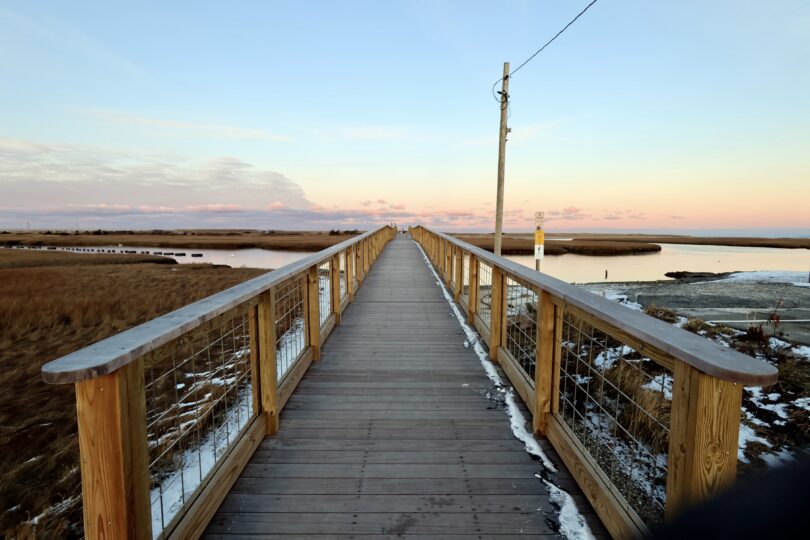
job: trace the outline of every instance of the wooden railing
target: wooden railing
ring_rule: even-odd
[[[381,227],[46,364],[42,371],[45,382],[76,385],[85,538],[186,538],[199,536],[262,439],[278,430],[279,414],[312,361],[320,359],[320,349],[383,248],[396,232],[394,227]]]
[[[621,538],[638,537],[659,522],[689,505],[716,493],[735,480],[742,387],[774,384],[778,372],[774,367],[636,311],[448,236],[422,227],[410,228],[411,235],[421,246],[474,326],[489,346],[490,359],[498,363],[532,413],[535,432],[547,436],[613,536]]]

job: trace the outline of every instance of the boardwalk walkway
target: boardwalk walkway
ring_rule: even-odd
[[[553,535],[558,513],[543,482],[535,477],[543,465],[532,459],[512,433],[508,416],[500,404],[487,397],[493,388],[473,350],[464,346],[464,333],[414,242],[401,236],[389,244],[323,349],[322,359],[311,367],[282,413],[279,435],[264,440],[208,527],[205,538],[269,537],[288,538],[512,538],[524,535]],[[549,477],[573,496],[596,536],[607,534],[549,445],[542,445],[561,471]]]

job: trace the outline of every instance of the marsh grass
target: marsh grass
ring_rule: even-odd
[[[72,385],[47,385],[42,381],[40,371],[44,363],[258,275],[265,270],[216,268],[208,265],[109,264],[77,265],[71,258],[64,266],[49,260],[49,266],[22,267],[18,260],[13,267],[0,268],[0,383],[4,391],[0,396],[0,496],[0,535],[9,538],[76,538],[81,536],[80,484],[74,390]]]

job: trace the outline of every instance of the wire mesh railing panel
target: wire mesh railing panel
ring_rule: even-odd
[[[146,401],[147,439],[151,480],[151,509],[153,536],[159,538],[176,517],[182,514],[209,476],[239,438],[243,430],[257,413],[253,409],[250,355],[250,341],[247,311],[243,308],[235,310],[163,347],[146,357],[144,366]]]
[[[340,296],[341,300],[347,296],[348,292],[347,282],[346,261],[346,252],[341,252],[339,256],[339,267]]]
[[[491,319],[492,297],[492,269],[490,265],[483,262],[479,261],[478,278],[478,290],[477,311],[478,315],[485,325],[489,328]]]
[[[559,416],[568,426],[619,492],[648,526],[663,520],[665,506],[669,432],[673,378],[667,370],[650,359],[570,313],[563,318],[559,398]]]
[[[538,298],[536,292],[520,283],[513,280],[507,276],[506,281],[506,330],[504,342],[504,347],[516,361],[533,383],[535,377]]]
[[[320,326],[324,324],[331,314],[331,265],[328,260],[318,266],[317,272],[318,278],[318,301]]]
[[[303,277],[299,276],[289,279],[274,288],[275,324],[277,376],[277,380],[281,381],[302,354],[306,348],[306,340],[305,331],[306,327],[305,318],[306,309],[305,302],[305,282]]]

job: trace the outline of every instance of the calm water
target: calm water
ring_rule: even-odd
[[[565,281],[581,283],[605,281],[605,270],[608,274],[607,281],[645,281],[666,279],[664,273],[672,271],[702,271],[715,272],[769,270],[808,271],[810,267],[810,249],[788,249],[662,244],[662,252],[649,254],[607,257],[597,257],[569,254],[545,257],[541,266],[542,271]],[[225,264],[233,267],[278,268],[306,256],[308,252],[281,251],[258,249],[239,249],[235,250],[139,247],[101,246],[85,249],[146,252],[184,252],[185,257],[174,257],[180,264],[197,263]],[[534,269],[533,256],[511,256],[507,258]],[[199,258],[191,258],[192,253],[204,255]]]
[[[541,271],[563,280],[576,283],[607,281],[646,281],[666,279],[665,273],[673,271],[694,271],[717,272],[765,270],[808,271],[810,267],[810,250],[802,249],[754,248],[747,247],[705,246],[678,244],[661,244],[663,250],[657,253],[621,256],[598,257],[569,254],[546,257],[541,264]],[[533,256],[511,256],[507,258],[534,269]],[[606,270],[609,276],[605,280]]]

